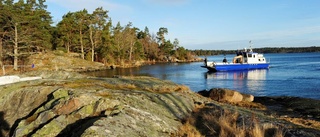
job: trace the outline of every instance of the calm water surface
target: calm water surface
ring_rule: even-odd
[[[318,99],[320,99],[320,53],[287,53],[283,54],[266,54],[264,55],[271,64],[269,69],[254,70],[240,71],[208,73],[206,69],[199,67],[203,64],[202,62],[188,63],[172,63],[149,65],[137,68],[123,69],[119,69],[88,73],[89,75],[103,77],[110,77],[114,75],[144,75],[156,77],[165,80],[170,80],[177,83],[189,86],[192,91],[197,91],[214,88],[227,88],[240,91],[240,92],[245,93],[252,94],[256,96],[294,96]],[[208,61],[217,61],[221,62],[224,56],[209,56]],[[226,55],[227,59],[231,61],[234,55]]]

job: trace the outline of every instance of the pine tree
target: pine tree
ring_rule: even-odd
[[[103,61],[105,64],[108,60],[110,63],[114,63],[114,58],[113,60],[114,53],[113,53],[115,49],[114,46],[112,36],[111,38],[112,21],[110,18],[106,24],[105,24],[103,28],[102,33],[101,40],[102,38],[102,43],[98,48],[98,58],[103,60]]]
[[[51,47],[50,41],[51,39],[51,34],[49,33],[51,20],[49,13],[45,10],[46,6],[42,4],[45,2],[42,0],[39,4],[34,0],[26,0],[28,1],[20,0],[14,4],[12,0],[8,0],[3,3],[1,3],[6,6],[3,7],[4,11],[1,17],[1,24],[3,25],[2,30],[3,34],[1,40],[3,44],[3,42],[7,45],[12,47],[13,52],[6,53],[13,57],[13,62],[14,70],[18,70],[18,59],[23,56],[27,56],[31,54],[36,52],[40,52],[49,47]]]
[[[60,35],[58,47],[64,46],[67,53],[69,53],[70,52],[72,48],[74,48],[75,42],[75,40],[76,42],[74,33],[78,30],[76,30],[76,26],[77,26],[74,19],[74,13],[69,12],[62,17],[62,21],[60,21],[57,25],[57,29],[59,37]]]
[[[101,7],[99,8],[98,8],[92,13],[90,17],[89,32],[90,35],[89,35],[91,46],[91,61],[94,61],[95,49],[102,45],[102,37],[104,26],[106,26],[108,17],[108,11],[102,9],[104,8]]]
[[[119,21],[116,26],[113,29],[113,36],[115,49],[114,54],[115,52],[115,58],[116,58],[118,63],[121,63],[124,56],[124,42],[123,44],[124,37],[122,31],[123,31],[123,27],[119,24],[121,23]]]
[[[84,49],[86,44],[84,41],[84,35],[85,37],[87,30],[88,32],[88,25],[90,21],[89,20],[89,15],[86,9],[85,9],[81,11],[79,11],[74,13],[75,17],[74,15],[75,22],[77,25],[78,33],[79,35],[79,39],[81,51],[81,58],[84,59],[85,59],[85,53]]]

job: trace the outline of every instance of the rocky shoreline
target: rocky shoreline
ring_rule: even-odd
[[[80,72],[87,72],[104,70],[108,69],[123,68],[137,67],[148,64],[161,63],[168,63],[175,62],[179,63],[194,62],[199,62],[204,60],[201,58],[196,58],[189,60],[181,60],[173,59],[165,61],[157,62],[153,60],[139,60],[133,61],[129,63],[116,64],[112,64],[96,62],[81,59],[78,57],[74,57],[72,53],[68,54],[59,52],[54,53],[50,52],[46,53],[41,53],[32,55],[26,60],[28,60],[26,64],[30,64],[27,67],[26,71],[33,70],[46,70],[53,71],[51,70],[58,71]]]
[[[195,92],[191,91],[188,87],[150,77],[130,77],[120,76],[113,78],[103,78],[91,77],[73,72],[59,71],[32,71],[19,76],[22,77],[28,77],[37,76],[43,78],[31,81],[26,81],[0,86],[0,119],[2,136],[121,136],[191,136],[191,134],[201,136],[217,136],[228,133],[224,129],[222,125],[216,126],[223,122],[214,123],[224,118],[233,119],[236,125],[230,126],[236,129],[241,126],[246,131],[252,131],[249,125],[259,125],[265,128],[263,134],[275,135],[275,132],[270,133],[266,131],[275,131],[282,128],[281,135],[286,136],[320,136],[319,121],[320,108],[318,105],[320,101],[316,100],[288,97],[254,97],[254,102],[241,100],[237,101],[223,100],[220,96],[218,100],[212,98],[203,96]],[[212,91],[225,91],[228,89],[212,89]],[[249,123],[244,121],[252,121],[253,118],[258,124]],[[250,132],[245,134],[249,136],[255,136]],[[235,134],[241,134],[237,131],[231,131]],[[185,128],[188,124],[191,128]],[[233,129],[229,127],[225,129]]]
[[[30,75],[35,75],[42,76],[43,79],[31,81],[27,81],[1,86],[0,100],[1,124],[2,135],[9,136],[90,136],[165,136],[175,132],[181,123],[180,120],[188,115],[194,107],[193,100],[197,98],[189,95],[191,92],[187,87],[167,81],[163,81],[149,77],[133,77],[101,78],[89,77],[75,73],[69,72],[50,72],[43,71],[39,72],[34,72]]]
[[[73,58],[48,54],[33,56],[29,63],[34,63],[36,67],[16,75],[20,78],[29,78],[28,81],[20,80],[15,83],[0,85],[0,137],[5,136],[253,136],[306,136],[315,137],[320,136],[320,111],[319,100],[291,97],[255,97],[227,89],[212,89],[208,91],[195,92],[183,85],[150,77],[136,77],[118,76],[111,78],[99,78],[77,73],[78,72],[108,69],[104,64],[85,61]],[[38,79],[29,80],[32,76]]]

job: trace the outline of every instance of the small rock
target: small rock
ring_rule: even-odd
[[[242,94],[243,98],[244,99],[241,101],[252,102],[254,101],[254,96],[252,95],[246,94]]]
[[[227,89],[221,89],[215,88],[217,89],[212,89],[209,91],[210,93],[209,97],[214,100],[217,101],[222,101],[235,102],[239,102],[243,100],[243,96],[239,92]]]

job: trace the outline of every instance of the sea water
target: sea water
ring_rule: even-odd
[[[169,80],[179,84],[189,86],[191,90],[195,91],[208,90],[214,88],[226,88],[239,91],[243,93],[251,94],[255,96],[292,96],[309,98],[320,99],[320,53],[280,53],[276,54],[264,54],[268,62],[270,60],[270,69],[248,70],[241,71],[219,72],[212,73],[203,68],[200,67],[204,62],[182,63],[165,63],[150,65],[134,68],[122,69],[118,69],[87,73],[90,75],[104,77],[110,77],[114,75],[144,75],[156,77],[165,80]],[[208,61],[212,61],[221,62],[225,56],[229,62],[231,61],[234,55],[220,55],[218,56],[208,56]]]

